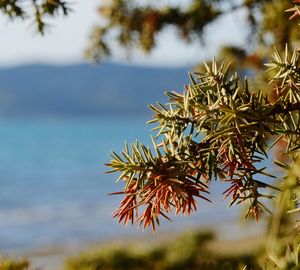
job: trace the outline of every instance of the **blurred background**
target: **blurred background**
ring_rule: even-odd
[[[189,229],[213,229],[221,239],[233,239],[262,234],[265,223],[242,225],[239,220],[241,208],[227,208],[228,201],[222,201],[224,186],[213,182],[211,190],[213,204],[199,202],[198,211],[190,217],[174,217],[172,222],[163,223],[154,236],[150,231],[120,226],[111,214],[121,198],[107,194],[118,190],[122,187],[115,183],[115,175],[107,175],[105,165],[113,148],[117,152],[123,148],[124,141],[133,142],[137,139],[146,144],[150,143],[150,126],[145,123],[152,117],[147,105],[159,101],[164,102],[164,91],[182,91],[185,84],[189,83],[188,72],[193,70],[200,63],[220,54],[220,47],[244,48],[246,52],[253,52],[253,44],[248,41],[252,37],[248,17],[249,13],[246,8],[234,9],[229,13],[215,18],[201,30],[201,40],[196,39],[186,42],[172,25],[164,28],[155,36],[155,42],[145,55],[143,48],[126,49],[112,37],[110,43],[111,54],[96,64],[86,60],[84,53],[91,42],[91,28],[108,20],[98,6],[106,2],[97,0],[77,1],[70,2],[71,11],[66,17],[60,16],[50,21],[44,35],[37,34],[32,21],[18,19],[11,23],[9,18],[0,16],[1,41],[0,46],[0,186],[0,252],[8,255],[29,254],[37,264],[44,266],[50,263],[42,256],[56,256],[56,260],[63,254],[92,244],[119,239],[157,239]],[[162,1],[166,4],[186,9],[193,1]]]

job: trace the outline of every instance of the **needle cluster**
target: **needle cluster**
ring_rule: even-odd
[[[31,19],[36,26],[38,33],[44,34],[47,24],[45,21],[45,17],[54,17],[58,14],[61,13],[66,16],[70,11],[69,5],[66,1],[60,0],[0,0],[0,11],[11,19],[19,18],[22,19]]]
[[[189,214],[197,209],[197,198],[209,200],[209,184],[213,179],[228,183],[228,187],[224,192],[224,196],[230,198],[230,206],[245,202],[249,203],[246,218],[251,214],[257,221],[260,213],[268,210],[263,199],[272,199],[269,189],[278,189],[268,183],[271,176],[261,164],[263,160],[268,159],[268,150],[282,140],[287,142],[287,147],[282,151],[294,158],[299,148],[300,132],[300,121],[299,117],[300,103],[300,71],[298,67],[299,54],[295,51],[290,60],[287,51],[283,59],[276,50],[273,56],[273,61],[268,65],[270,71],[276,71],[270,82],[277,93],[277,100],[272,100],[260,90],[250,90],[246,79],[242,82],[224,63],[219,64],[214,60],[210,66],[204,63],[205,73],[195,73],[190,76],[191,84],[185,87],[182,93],[173,92],[165,93],[170,101],[164,105],[159,103],[150,107],[154,114],[150,123],[156,124],[157,135],[152,139],[153,147],[148,147],[138,143],[127,145],[121,155],[113,153],[111,162],[107,165],[113,169],[109,172],[120,172],[119,180],[125,182],[125,188],[119,193],[125,196],[114,215],[126,224],[130,222],[137,223],[146,227],[152,225],[153,231],[161,216],[169,219],[168,215],[173,209],[176,214]],[[143,213],[139,215],[138,208],[143,208]]]

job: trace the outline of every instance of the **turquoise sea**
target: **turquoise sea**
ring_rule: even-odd
[[[105,174],[106,169],[103,164],[109,162],[109,155],[112,150],[120,151],[123,147],[125,141],[132,142],[138,139],[145,143],[150,143],[149,132],[151,127],[145,124],[149,117],[143,116],[125,117],[74,118],[58,119],[54,118],[28,119],[1,119],[0,128],[0,252],[8,252],[12,250],[22,250],[54,245],[77,245],[88,242],[115,238],[126,235],[141,235],[149,233],[138,230],[134,227],[124,227],[120,225],[113,219],[111,214],[121,198],[107,194],[121,189],[121,185],[115,183],[116,175]],[[159,230],[164,231],[203,227],[216,228],[225,237],[238,233],[235,226],[240,226],[233,222],[240,213],[240,208],[227,209],[228,202],[222,202],[222,191],[224,186],[213,183],[210,197],[215,203],[199,202],[198,207],[199,211],[190,217],[172,217],[173,222],[164,222]],[[239,227],[240,233],[259,230],[253,222],[250,227]]]

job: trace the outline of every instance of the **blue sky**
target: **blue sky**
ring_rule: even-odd
[[[67,17],[63,18],[58,18],[50,21],[52,26],[46,36],[42,37],[35,34],[35,30],[29,21],[19,21],[11,22],[2,16],[0,18],[0,31],[1,35],[0,52],[0,66],[13,66],[22,64],[33,63],[70,64],[84,61],[83,56],[83,51],[87,44],[90,31],[93,25],[97,24],[100,20],[96,10],[101,0],[78,0],[72,2],[74,12]],[[121,50],[116,47],[112,61],[119,62],[128,62],[140,65],[179,66],[185,66],[190,65],[215,55],[220,44],[228,43],[243,45],[244,39],[246,34],[243,30],[246,28],[243,11],[232,15],[224,17],[219,20],[206,31],[206,39],[208,45],[204,47],[198,43],[190,45],[185,44],[177,40],[170,29],[162,33],[158,41],[158,47],[150,55],[146,56],[136,50],[130,60],[126,59],[126,54]]]

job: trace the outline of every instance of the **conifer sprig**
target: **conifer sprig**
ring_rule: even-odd
[[[114,215],[126,224],[130,221],[145,226],[152,225],[153,231],[161,216],[169,219],[168,214],[173,210],[178,214],[189,214],[196,209],[196,198],[209,200],[209,183],[213,180],[228,182],[229,186],[224,192],[224,196],[230,198],[230,206],[244,202],[248,203],[249,207],[245,217],[252,215],[257,221],[260,212],[268,211],[263,200],[274,198],[266,188],[278,189],[268,183],[267,178],[274,178],[259,164],[268,157],[267,153],[271,146],[282,140],[288,140],[286,152],[293,158],[293,152],[299,148],[299,111],[300,107],[298,85],[300,81],[300,72],[298,68],[298,52],[294,53],[289,61],[287,50],[284,59],[275,51],[273,62],[269,64],[270,70],[275,70],[276,74],[271,83],[280,89],[278,98],[271,102],[269,97],[259,90],[251,91],[246,80],[242,83],[236,74],[231,71],[229,65],[219,64],[213,59],[211,67],[204,63],[205,72],[190,74],[191,84],[185,87],[183,93],[172,92],[166,93],[169,100],[167,104],[159,104],[149,106],[154,114],[149,123],[155,124],[156,137],[153,141],[153,150],[137,142],[130,146],[126,145],[124,150],[120,155],[113,153],[111,162],[107,165],[111,167],[113,172],[121,172],[118,180],[125,181],[125,187],[121,193],[126,196],[116,211]],[[142,215],[137,214],[140,207],[144,209]]]
[[[70,5],[67,1],[59,0],[0,0],[0,11],[11,19],[19,18],[22,19],[26,19],[30,18],[35,25],[37,30],[40,34],[44,34],[45,30],[48,25],[46,22],[46,17],[55,17],[60,13],[65,16],[71,11]]]

